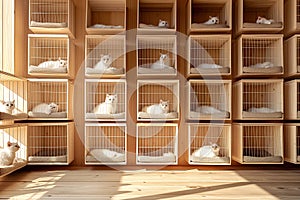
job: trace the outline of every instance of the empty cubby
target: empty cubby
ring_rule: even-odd
[[[137,27],[138,34],[175,34],[176,29],[177,7],[177,1],[175,0],[138,0],[137,17]],[[162,27],[158,27],[160,20],[168,22],[168,26]]]
[[[284,155],[285,161],[296,164],[300,164],[300,124],[299,124],[288,123],[284,125]]]
[[[269,79],[265,80],[261,79],[243,79],[233,84],[233,104],[235,107],[233,110],[233,119],[238,120],[283,120],[283,79]]]
[[[136,164],[141,165],[176,165],[178,162],[178,125],[176,124],[153,123],[149,124],[137,123],[136,150]]]
[[[231,35],[223,34],[225,35],[193,35],[189,36],[189,45],[188,58],[189,66],[187,71],[189,76],[193,76],[202,75],[202,76],[209,75],[215,75],[213,76],[222,75],[231,75]]]
[[[67,165],[71,163],[74,159],[74,122],[67,122],[63,123],[28,123],[28,164],[33,165]]]
[[[179,116],[179,80],[137,80],[137,109],[138,113],[137,116],[137,120],[142,121],[147,121],[152,120],[150,121],[178,120]],[[151,109],[150,106],[154,106]]]
[[[284,0],[267,0],[263,1],[253,0],[236,0],[235,9],[236,16],[235,14],[236,24],[236,34],[245,33],[277,33],[283,30],[284,16],[283,12],[284,8]],[[267,20],[271,20],[269,24],[263,23],[259,23],[260,19],[257,24],[258,17],[262,17]]]
[[[54,33],[59,34],[63,33],[68,34],[73,38],[75,34],[75,8],[74,4],[72,0],[29,0],[29,27],[32,32],[37,33]]]
[[[284,30],[285,36],[289,36],[295,33],[300,33],[300,1],[298,0],[285,0],[284,5],[284,17],[285,23]]]
[[[231,119],[231,80],[194,80],[190,79],[188,83],[189,83],[188,93],[188,119],[193,120],[197,120],[226,119]]]
[[[30,119],[35,120],[73,120],[73,84],[70,80],[62,79],[29,79],[28,84],[28,114]]]
[[[126,155],[127,143],[126,124],[98,124],[100,123],[95,124],[91,123],[91,124],[86,123],[85,128],[85,165],[125,165],[127,160]]]
[[[285,77],[288,77],[300,75],[300,35],[297,34],[288,39],[284,41],[284,57],[285,73]],[[300,6],[299,4],[299,8],[300,10]]]
[[[233,129],[232,136],[232,159],[242,164],[283,164],[284,161],[283,156],[283,128],[282,124],[277,124],[265,123],[261,124],[249,123],[237,123],[232,125]]]
[[[236,43],[236,60],[235,68],[236,66],[235,75],[236,77],[243,76],[255,76],[262,75],[260,76],[282,75],[284,70],[283,67],[283,35],[279,34],[275,35],[271,34],[267,35],[243,35],[239,37]]]
[[[96,0],[86,0],[86,30],[88,34],[115,34],[120,33],[126,30],[126,0],[120,0],[108,1],[106,0],[102,1]]]
[[[116,79],[86,79],[85,84],[85,117],[86,121],[126,121],[127,96],[126,91],[127,91],[126,86],[126,80]]]
[[[293,80],[286,82],[285,83],[285,119],[291,120],[295,120],[300,119],[300,80],[298,79],[294,80]]]
[[[75,54],[75,47],[71,39],[67,35],[45,34],[28,34],[28,75],[31,77],[47,77],[59,78],[63,77],[68,78],[74,78],[75,66],[74,58]]]
[[[4,149],[8,147],[8,142],[13,143],[14,146],[16,142],[19,147],[19,148],[15,155],[15,160],[11,163],[3,163],[6,165],[1,165],[4,161],[5,160],[1,160],[0,169],[0,177],[2,177],[11,173],[27,165],[27,127],[22,125],[13,125],[15,126],[5,127],[0,127],[0,149]]]
[[[138,35],[136,43],[137,49],[136,53],[137,59],[137,64],[138,68],[137,72],[138,76],[149,75],[155,76],[168,75],[177,75],[177,45],[176,36],[158,35],[152,36],[154,35],[150,35],[144,36]],[[161,54],[165,54],[166,58],[162,59],[164,55]]]
[[[124,35],[117,35],[113,36],[103,35],[87,35],[85,39],[85,74],[90,77],[108,77],[121,76],[125,74],[126,68],[126,39]],[[103,66],[105,58],[109,58],[108,65]],[[107,69],[104,69],[105,66],[107,66]]]
[[[199,124],[188,124],[189,142],[189,165],[231,165],[231,124],[216,124],[212,123],[208,124],[203,124],[197,123]]]
[[[232,0],[188,0],[187,20],[188,19],[187,23],[188,27],[187,28],[188,33],[203,32],[227,32],[231,31],[232,27]],[[211,17],[218,17],[218,23],[212,24],[205,24]]]

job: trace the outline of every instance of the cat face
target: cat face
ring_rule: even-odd
[[[65,67],[67,65],[67,61],[60,58],[58,59],[59,63],[59,67]]]
[[[164,61],[168,59],[169,58],[168,54],[162,54],[161,52],[160,57],[160,61]]]
[[[168,28],[169,26],[168,22],[160,19],[159,22],[158,27],[163,27]]]
[[[218,153],[220,149],[219,145],[215,143],[211,143],[211,147],[213,151],[213,152]]]
[[[257,24],[263,24],[263,21],[267,19],[266,18],[259,16],[258,17],[256,21]]]
[[[117,102],[117,95],[115,94],[107,94],[106,97],[105,102],[108,103],[113,103]]]
[[[9,141],[8,140],[7,145],[8,149],[12,152],[16,152],[17,151],[21,148],[20,147],[17,143],[12,143]]]
[[[166,111],[170,110],[169,109],[169,101],[166,101],[160,100],[160,104],[159,104],[162,109]]]
[[[211,23],[212,24],[219,24],[219,19],[220,18],[216,17],[209,16],[209,20]]]
[[[101,62],[103,62],[105,64],[110,65],[112,63],[111,58],[111,56],[107,54],[103,54],[105,55],[101,55]]]
[[[48,105],[49,109],[51,112],[51,113],[58,112],[58,105],[52,102],[53,103],[51,103]]]
[[[0,101],[3,107],[7,110],[11,110],[12,111],[15,107],[15,100],[9,101],[1,101],[3,100]]]

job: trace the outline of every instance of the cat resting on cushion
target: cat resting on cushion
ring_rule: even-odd
[[[147,106],[142,109],[143,111],[144,112],[145,112],[149,114],[165,114],[169,113],[169,101],[160,100],[159,104],[155,104],[148,106]]]
[[[170,59],[168,55],[169,54],[164,54],[160,53],[160,57],[159,60],[152,64],[150,68],[153,69],[173,69],[173,67],[170,67],[171,63]]]
[[[60,57],[58,60],[54,61],[46,61],[41,63],[36,67],[41,68],[45,68],[52,69],[56,68],[67,67],[67,62],[66,60],[62,60]]]
[[[111,67],[110,66],[112,63],[112,59],[111,55],[107,54],[102,54],[101,57],[100,61],[97,63],[96,64],[94,67],[94,69],[102,70],[106,70]]]
[[[195,111],[198,112],[205,114],[219,114],[223,113],[223,112],[211,106],[198,106]]]
[[[117,95],[115,94],[106,94],[105,102],[101,103],[94,108],[93,112],[96,114],[115,114],[117,109]]]
[[[199,148],[192,153],[192,156],[199,157],[207,157],[211,158],[219,156],[219,153],[220,149],[219,145],[215,143],[211,143],[210,145],[203,146]]]
[[[267,19],[263,17],[258,16],[257,20],[256,21],[257,24],[270,24],[274,23],[274,20],[272,19]]]
[[[39,104],[32,109],[32,112],[37,113],[44,113],[50,115],[51,113],[55,113],[58,112],[58,105],[52,102],[53,103],[47,104],[45,103]]]
[[[219,24],[219,19],[220,18],[216,17],[209,16],[209,19],[205,22],[202,24],[206,24],[210,25],[215,24]]]

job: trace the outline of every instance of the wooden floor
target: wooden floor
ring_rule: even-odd
[[[270,170],[252,171],[248,170],[226,171],[200,171],[196,170],[176,171],[107,171],[80,169],[82,170],[35,171],[24,171],[16,172],[0,179],[0,199],[20,199],[24,200],[43,199],[123,199],[131,200],[162,199],[182,199],[186,200],[193,199],[254,199],[258,200],[263,199],[300,199],[300,170]]]

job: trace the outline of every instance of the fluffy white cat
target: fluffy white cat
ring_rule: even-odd
[[[169,101],[160,100],[160,103],[159,104],[155,104],[148,106],[147,106],[142,109],[144,113],[145,112],[149,114],[165,114],[169,113]]]
[[[258,16],[257,20],[256,21],[257,24],[270,24],[274,23],[274,20],[272,19],[267,19],[263,17]]]
[[[205,114],[218,114],[223,113],[223,112],[211,106],[199,106],[197,107],[196,107],[195,111],[198,112]]]
[[[161,28],[168,28],[169,27],[169,23],[167,21],[159,19],[158,27]]]
[[[160,53],[160,57],[159,60],[152,64],[150,68],[153,69],[172,69],[174,68],[170,66],[171,64],[170,58],[169,58],[168,54],[164,54]]]
[[[209,16],[209,19],[205,22],[202,24],[210,24],[208,25],[215,24],[219,24],[219,19],[220,18],[216,17]]]
[[[110,66],[112,63],[112,59],[111,55],[107,54],[102,54],[101,57],[100,61],[97,63],[96,64],[94,67],[94,69],[103,70],[107,70]]]
[[[20,146],[16,143],[12,143],[8,141],[7,144],[7,146],[3,149],[0,150],[0,166],[5,166],[12,165],[15,159],[15,154],[20,148]]]
[[[0,100],[0,112],[2,112],[12,115],[13,113],[14,108],[15,110],[15,100],[10,101],[6,101]]]
[[[53,69],[56,68],[67,67],[67,62],[66,60],[62,60],[60,57],[58,60],[54,61],[46,61],[41,63],[36,67],[41,68],[46,68],[50,69],[49,68]]]
[[[115,114],[117,109],[117,95],[115,94],[106,94],[105,102],[101,103],[94,108],[93,112],[96,114]]]
[[[51,113],[55,113],[58,112],[58,105],[52,102],[53,103],[47,104],[45,103],[39,104],[32,109],[32,112],[37,113],[44,113],[50,115]]]
[[[270,108],[264,107],[257,108],[253,107],[252,107],[248,109],[248,112],[259,113],[272,113],[277,112],[275,110]]]
[[[274,64],[270,62],[266,62],[262,63],[258,63],[254,65],[249,66],[249,67],[256,68],[270,68],[274,67]]]
[[[222,66],[215,64],[201,63],[203,64],[201,64],[196,68],[207,69],[217,69],[224,68]]]
[[[95,149],[90,151],[90,154],[98,160],[100,161],[102,160],[106,161],[107,159],[111,159],[113,161],[117,161],[122,162],[120,161],[125,161],[125,154],[116,152],[117,151],[113,151],[108,149]]]
[[[220,147],[215,143],[211,143],[210,145],[206,145],[199,148],[192,153],[192,156],[199,157],[206,157],[211,158],[219,156]]]

